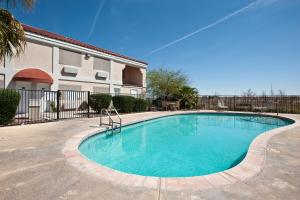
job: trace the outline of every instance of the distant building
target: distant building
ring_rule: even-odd
[[[26,34],[27,42],[25,53],[18,57],[14,57],[10,59],[6,58],[0,65],[0,88],[26,89],[31,90],[64,90],[87,91],[103,93],[124,93],[134,95],[144,93],[146,85],[146,73],[147,63],[129,57],[87,44],[78,41],[70,38],[26,25],[23,25]]]

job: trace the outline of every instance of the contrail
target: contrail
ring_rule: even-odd
[[[248,9],[262,2],[264,0],[257,0],[240,9],[233,12],[218,20],[206,26],[200,28],[195,31],[188,34],[180,38],[166,44],[158,48],[151,51],[147,54],[147,56],[151,55],[155,53],[171,46],[182,41],[191,37],[201,32],[211,28],[219,24],[224,22],[237,15],[242,13]]]
[[[88,38],[90,38],[90,37],[94,31],[96,25],[99,18],[99,16],[103,8],[106,1],[107,0],[103,0],[99,5],[98,9],[94,18],[92,25],[88,34]]]

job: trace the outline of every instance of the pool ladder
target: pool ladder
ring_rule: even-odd
[[[103,125],[109,126],[107,129],[108,131],[110,126],[112,131],[113,132],[115,131],[113,130],[118,130],[118,133],[120,133],[122,128],[122,120],[119,114],[115,108],[111,108],[107,109],[101,109],[100,118],[100,126],[104,126]],[[118,119],[118,121],[114,121],[111,115],[112,113],[113,111],[116,115]],[[108,123],[104,123],[103,121],[103,117],[105,116],[108,116]]]

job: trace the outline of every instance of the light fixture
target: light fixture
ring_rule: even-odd
[[[88,60],[90,57],[90,55],[86,53],[85,56],[85,60]]]

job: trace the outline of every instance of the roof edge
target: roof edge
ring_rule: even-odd
[[[109,50],[97,47],[93,45],[81,42],[77,40],[55,33],[28,25],[22,23],[22,26],[25,32],[28,32],[46,37],[57,40],[76,45],[93,50],[103,53],[107,54],[121,58],[136,62],[148,65],[148,63],[143,61],[138,60],[134,58],[133,58],[113,52]]]

